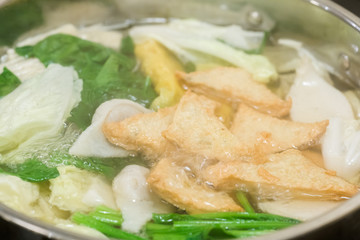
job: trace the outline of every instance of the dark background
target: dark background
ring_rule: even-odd
[[[349,10],[355,14],[359,16],[360,16],[360,0],[332,0],[335,2],[341,5]]]
[[[324,239],[329,240],[356,240],[360,239],[360,210],[351,215],[319,231],[315,234],[307,235],[303,237],[297,240],[320,240]],[[26,230],[21,229],[15,225],[5,221],[0,218],[0,239],[9,240],[47,240],[47,238],[40,236]],[[333,0],[343,6],[355,14],[360,16],[360,0]]]

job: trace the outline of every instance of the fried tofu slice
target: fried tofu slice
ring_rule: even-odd
[[[175,74],[186,83],[186,85],[196,92],[209,94],[225,100],[237,103],[242,102],[264,113],[266,113],[276,117],[282,117],[288,115],[291,107],[291,100],[284,101],[273,93],[264,85],[253,80],[251,74],[241,68],[223,67],[219,67],[205,71],[199,71],[190,73],[178,72]]]
[[[288,120],[279,119],[266,114],[261,113],[249,107],[244,104],[240,104],[236,113],[230,130],[239,140],[242,144],[246,145],[247,143],[256,144],[259,150],[265,153],[271,153],[280,152],[291,148],[300,149],[305,149],[313,146],[319,143],[320,139],[326,131],[329,121],[325,120],[320,122],[310,123],[305,123],[295,122]]]
[[[152,169],[147,179],[150,189],[166,201],[181,209],[185,210],[189,213],[224,212],[227,211],[243,211],[242,207],[235,202],[226,192],[216,191],[203,184],[196,182],[196,178],[189,176],[186,168],[178,165],[170,158],[163,158]]]
[[[306,198],[329,200],[340,200],[344,198],[353,196],[358,192],[358,188],[354,185],[337,176],[333,171],[328,171],[315,165],[312,161],[304,157],[299,150],[290,149],[281,153],[269,155],[268,162],[261,164],[253,164],[240,161],[224,162],[220,162],[205,169],[202,175],[205,181],[211,182],[217,190],[230,191],[239,190],[239,188],[244,188],[250,191],[256,191],[261,197],[268,198],[295,197],[307,199]]]
[[[173,120],[168,129],[163,132],[163,136],[185,152],[200,155],[209,158],[221,160],[245,160],[252,157],[256,152],[253,148],[243,147],[237,139],[216,116],[214,111],[218,104],[218,103],[203,96],[187,91],[181,100],[175,112]]]
[[[115,122],[105,123],[103,126],[103,132],[108,141],[129,151],[134,151],[142,153],[147,158],[145,159],[155,160],[165,152],[171,151],[173,146],[162,135],[162,131],[168,128],[173,119],[176,107],[172,107],[160,109],[156,112],[140,114],[135,115],[120,122]]]

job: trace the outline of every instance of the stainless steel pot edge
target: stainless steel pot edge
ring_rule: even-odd
[[[329,0],[302,0],[308,2],[315,6],[319,7],[328,12],[332,14],[347,23],[359,32],[360,32],[360,18],[359,18],[355,15],[346,9],[336,3],[333,2]]]
[[[351,199],[350,199],[335,209],[313,220],[288,228],[263,236],[252,238],[254,240],[261,240],[276,239],[280,240],[291,239],[299,237],[305,233],[311,232],[321,228],[328,224],[334,222],[352,212],[360,208],[360,195],[358,195]],[[7,207],[0,202],[0,216],[9,221],[19,225],[29,230],[43,235],[52,238],[60,239],[95,240],[96,238],[81,235],[58,228],[50,224],[34,219]],[[356,30],[360,32],[360,19],[350,12],[337,4],[327,0],[303,0],[334,15],[351,26]]]
[[[52,239],[75,240],[97,240],[99,239],[68,231],[50,224],[33,218],[18,212],[8,207],[1,203],[0,204],[0,216],[6,220],[10,222],[14,223],[20,226],[33,232]]]

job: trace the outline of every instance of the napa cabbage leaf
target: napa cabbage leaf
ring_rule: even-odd
[[[52,138],[58,136],[64,128],[64,122],[70,115],[71,110],[79,103],[82,86],[82,81],[78,77],[75,71],[70,67],[63,67],[55,64],[49,66],[43,74],[28,80],[24,82],[13,91],[0,100],[0,154],[6,153],[12,150],[18,150],[39,140]]]
[[[216,58],[218,62],[224,62],[231,65],[243,68],[251,73],[256,81],[267,83],[278,78],[275,68],[266,57],[255,54],[247,54],[246,52],[260,52],[264,44],[265,33],[261,32],[252,32],[246,31],[235,25],[223,27],[213,25],[194,20],[175,20],[166,25],[159,25],[137,26],[131,29],[129,33],[134,40],[136,44],[140,43],[148,39],[155,39],[166,47],[171,51],[185,64],[191,62],[196,65],[212,58]],[[204,54],[208,56],[204,60]]]

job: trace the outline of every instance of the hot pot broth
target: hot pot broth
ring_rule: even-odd
[[[128,239],[175,237],[184,238],[245,237],[268,233],[320,215],[357,193],[359,163],[357,151],[359,125],[353,109],[359,102],[353,91],[338,91],[328,73],[336,75],[336,71],[313,56],[300,42],[287,39],[270,40],[265,33],[246,31],[237,25],[217,26],[194,20],[175,20],[163,25],[136,26],[123,32],[111,31],[100,25],[79,29],[71,25],[66,25],[54,31],[22,41],[1,58],[1,136],[0,141],[2,202],[21,212],[64,228],[104,238],[113,237]]]

